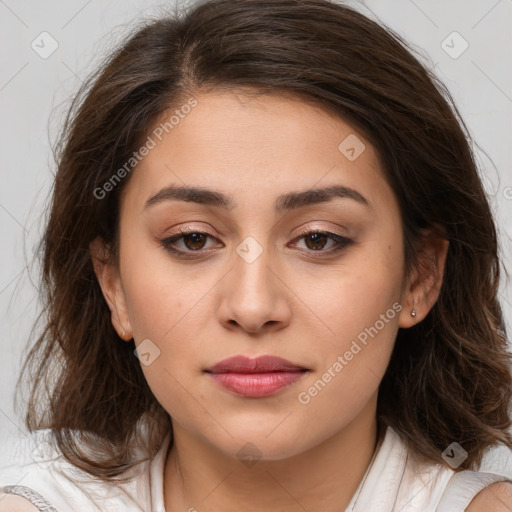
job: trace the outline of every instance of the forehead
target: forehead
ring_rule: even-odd
[[[389,201],[391,192],[383,177],[377,153],[371,144],[354,127],[325,109],[299,99],[275,94],[252,96],[241,91],[200,93],[193,96],[197,104],[193,108],[180,110],[179,104],[164,114],[155,124],[149,135],[155,142],[154,146],[136,167],[122,195],[122,202],[141,211],[149,198],[168,186],[196,186],[225,191],[234,199],[235,210],[249,201],[256,202],[262,206],[266,203],[275,208],[275,199],[288,192],[337,185],[356,190],[364,189],[371,202],[381,199]],[[160,139],[154,135],[156,129],[163,126],[175,112],[175,116],[172,128],[160,133]]]

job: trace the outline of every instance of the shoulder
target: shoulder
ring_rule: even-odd
[[[490,512],[510,512],[512,509],[512,482],[497,482],[488,486],[478,493],[467,508],[465,512],[479,512],[483,510]]]
[[[26,499],[19,496],[14,495],[10,495],[0,492],[0,512],[38,512],[39,509],[37,508],[31,503]]]

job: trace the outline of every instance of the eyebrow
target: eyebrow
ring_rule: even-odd
[[[323,188],[319,188],[287,193],[277,197],[274,206],[275,211],[279,213],[331,201],[333,199],[338,198],[351,199],[367,207],[371,206],[368,200],[360,193],[354,189],[339,185],[334,185]],[[172,185],[164,188],[147,200],[144,206],[144,210],[158,203],[166,201],[178,200],[197,203],[198,204],[217,207],[227,210],[232,210],[236,205],[233,198],[220,192],[205,188],[199,187]]]

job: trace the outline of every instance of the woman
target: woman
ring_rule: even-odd
[[[34,463],[11,470],[0,479],[4,494],[0,510],[199,510],[290,511],[511,510],[512,483],[505,474],[478,472],[486,448],[500,444],[512,447],[509,410],[512,384],[502,313],[497,298],[499,267],[495,225],[471,152],[468,135],[448,92],[413,56],[401,38],[350,8],[323,0],[214,0],[194,6],[185,16],[154,21],[133,35],[79,93],[65,127],[49,220],[43,242],[43,284],[47,325],[25,365],[34,380],[26,423],[42,447]]]

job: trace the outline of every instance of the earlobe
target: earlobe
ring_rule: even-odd
[[[422,245],[418,253],[416,266],[409,277],[405,291],[405,295],[404,304],[408,305],[403,308],[399,320],[399,327],[404,328],[408,328],[422,321],[428,314],[438,299],[443,281],[444,272],[449,246],[448,240],[437,234],[430,232],[422,237]]]
[[[111,312],[111,321],[118,334],[123,340],[128,341],[132,339],[132,331],[126,307],[126,302],[119,272],[117,267],[111,260],[108,246],[101,237],[98,237],[89,244],[89,250],[95,274],[107,304]]]

